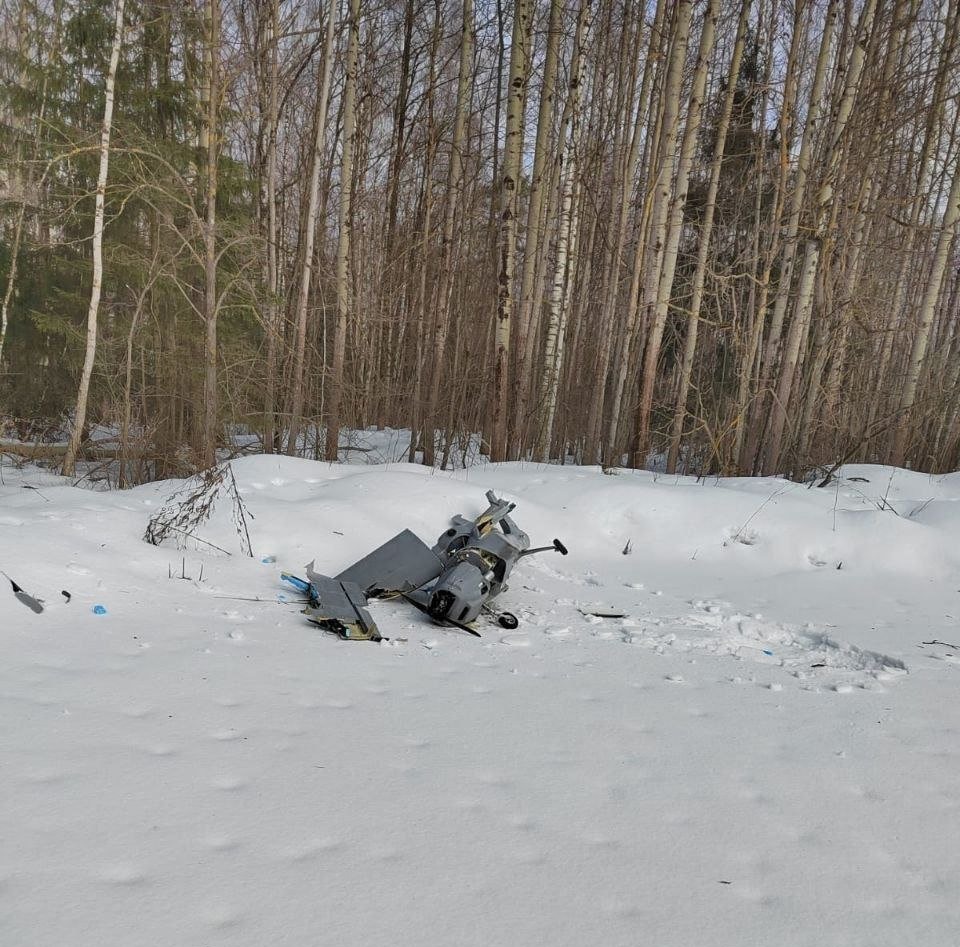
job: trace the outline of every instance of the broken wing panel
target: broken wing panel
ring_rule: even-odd
[[[381,636],[372,617],[366,608],[366,597],[361,589],[354,583],[319,575],[308,568],[308,575],[310,582],[310,601],[304,612],[308,619],[326,629],[337,633],[342,637],[357,640],[380,640]]]
[[[343,571],[335,578],[339,581],[355,583],[366,595],[373,595],[383,592],[408,592],[418,588],[439,576],[443,568],[442,560],[414,534],[409,530],[404,530],[369,554]]]

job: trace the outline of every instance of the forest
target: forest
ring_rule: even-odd
[[[194,472],[252,439],[257,450],[335,460],[347,432],[374,426],[410,430],[410,460],[446,469],[474,441],[490,459],[648,467],[690,474],[806,476],[845,462],[889,463],[929,472],[960,469],[960,3],[932,0],[0,0],[0,421],[6,451],[47,445],[67,475],[81,458],[112,450],[121,485]]]

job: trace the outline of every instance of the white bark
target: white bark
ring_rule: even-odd
[[[820,46],[808,105],[807,116],[801,141],[786,233],[774,308],[762,362],[761,374],[763,380],[771,378],[778,353],[781,334],[789,300],[793,268],[798,242],[800,220],[806,193],[806,185],[813,154],[813,145],[819,130],[827,68],[837,14],[839,0],[830,0],[823,25]],[[815,19],[811,17],[811,31],[816,27]]]
[[[491,457],[495,460],[505,460],[507,448],[507,417],[511,335],[514,304],[514,285],[518,208],[523,136],[525,96],[529,75],[532,0],[516,0],[512,33],[503,168],[501,184],[499,263],[495,340]]]
[[[513,440],[514,444],[511,453],[519,460],[524,438],[533,350],[532,339],[536,333],[535,310],[535,278],[540,262],[542,238],[542,213],[548,181],[546,170],[554,112],[556,79],[560,40],[561,0],[551,0],[546,51],[539,107],[535,147],[527,210],[526,237],[521,278],[516,340],[518,368],[517,384],[514,393]]]
[[[545,364],[540,387],[541,423],[538,431],[536,453],[540,461],[547,462],[550,454],[564,351],[564,336],[570,308],[572,275],[576,268],[579,233],[578,197],[579,185],[578,157],[580,144],[581,116],[585,57],[584,48],[590,28],[591,0],[581,0],[574,39],[568,98],[569,105],[570,141],[568,146],[561,138],[561,150],[557,160],[561,162],[561,191],[555,265],[549,302],[546,336]]]
[[[62,474],[69,477],[74,476],[76,463],[85,425],[90,385],[96,354],[98,317],[103,275],[103,237],[105,206],[105,194],[108,175],[115,84],[123,38],[123,28],[124,0],[118,0],[115,13],[115,31],[106,81],[104,115],[101,129],[99,170],[95,201],[95,210],[92,248],[93,272],[91,295],[88,311],[85,355],[79,388],[71,435],[63,461]]]
[[[322,163],[333,62],[333,43],[339,0],[330,0],[327,15],[327,23],[324,46],[324,62],[315,118],[315,135],[310,165],[310,179],[308,201],[305,218],[304,241],[301,257],[301,276],[294,321],[296,328],[292,385],[293,389],[286,454],[296,455],[302,419],[304,395],[304,369],[306,346],[308,305],[313,269],[316,233],[320,174]]]
[[[842,150],[841,141],[852,111],[866,57],[867,43],[872,29],[877,0],[869,0],[863,10],[848,67],[843,93],[829,130],[825,176],[816,194],[814,232],[805,242],[803,262],[797,293],[797,302],[784,350],[777,390],[772,409],[771,428],[767,444],[765,469],[767,473],[775,473],[781,459],[783,435],[800,352],[808,334],[814,295],[814,286],[822,244],[826,236],[827,227]]]
[[[439,409],[439,388],[450,319],[450,310],[453,287],[453,266],[456,223],[462,215],[464,152],[470,105],[469,94],[475,48],[473,0],[463,0],[461,41],[456,104],[456,114],[447,179],[447,198],[442,235],[440,280],[431,364],[430,385],[427,403],[427,422],[424,432],[424,463],[432,466],[434,462],[435,425]]]
[[[960,163],[954,155],[954,173],[931,270],[917,314],[918,325],[907,366],[906,376],[899,406],[901,417],[895,432],[892,449],[891,463],[901,467],[905,459],[911,430],[911,414],[916,398],[921,373],[927,351],[936,308],[942,291],[950,248],[955,236],[960,215]]]
[[[752,0],[743,0],[732,57],[727,76],[727,85],[716,133],[716,140],[699,242],[697,261],[692,285],[690,308],[681,366],[679,388],[674,413],[667,462],[667,471],[672,474],[676,470],[697,341],[700,314],[725,146],[736,93],[737,83],[745,42],[746,31]]]
[[[664,240],[664,247],[657,280],[652,323],[644,354],[643,373],[638,422],[637,446],[639,458],[645,458],[650,440],[650,420],[659,354],[667,317],[675,272],[684,209],[686,204],[689,176],[698,134],[708,65],[715,41],[717,20],[719,13],[719,0],[710,0],[704,18],[693,84],[687,109],[688,115],[681,146],[672,198],[669,197],[669,177],[661,181],[659,200],[666,211],[657,222],[658,230],[657,241]]]
[[[359,32],[360,0],[350,0],[349,36],[346,57],[346,71],[343,98],[343,138],[340,171],[340,199],[338,219],[338,242],[336,268],[337,308],[331,376],[330,399],[327,420],[325,451],[327,461],[334,462],[338,460],[339,437],[344,381],[346,339],[349,317],[352,305],[351,245],[352,225],[352,195],[354,156],[356,145],[356,110],[355,105],[359,55]]]

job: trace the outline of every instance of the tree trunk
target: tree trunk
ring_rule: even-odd
[[[435,462],[435,429],[439,412],[439,392],[449,327],[451,302],[454,282],[454,252],[457,220],[463,218],[463,186],[464,152],[470,105],[469,97],[475,45],[473,0],[463,0],[462,23],[455,120],[446,187],[447,194],[442,235],[441,260],[432,356],[430,360],[429,390],[426,402],[426,421],[423,440],[424,464],[432,467]]]
[[[541,218],[548,178],[546,168],[553,122],[556,79],[560,38],[561,0],[551,0],[546,51],[538,115],[536,138],[528,201],[526,233],[516,328],[516,343],[517,379],[513,389],[514,409],[512,424],[512,457],[522,459],[532,365],[532,347],[528,345],[528,336],[535,333],[534,322],[535,276],[539,266],[543,241]]]
[[[681,146],[673,197],[670,203],[667,225],[667,240],[658,277],[656,301],[650,333],[646,346],[640,404],[639,431],[637,441],[640,456],[646,456],[650,441],[650,418],[660,350],[672,295],[691,169],[699,131],[709,61],[715,43],[719,4],[710,0],[704,17],[691,93],[687,111],[687,119]]]
[[[667,472],[672,474],[676,471],[696,348],[700,313],[710,248],[716,204],[727,134],[733,109],[737,83],[745,42],[746,31],[752,0],[742,0],[741,10],[720,118],[717,127],[713,158],[699,242],[696,266],[693,278],[687,328],[681,365],[679,385],[672,426],[667,461]]]
[[[569,316],[573,275],[576,269],[579,228],[579,176],[578,163],[580,147],[581,116],[586,42],[590,29],[591,0],[581,0],[575,32],[568,93],[570,136],[569,146],[564,140],[567,132],[562,128],[557,159],[561,167],[561,192],[555,263],[547,319],[545,363],[541,380],[539,401],[542,414],[536,445],[536,454],[542,462],[549,462],[564,352],[565,332]]]
[[[507,458],[508,387],[510,367],[511,323],[514,305],[514,278],[517,236],[517,222],[523,136],[525,95],[528,82],[531,34],[531,0],[516,0],[512,33],[503,167],[501,183],[499,258],[494,365],[491,459],[498,462]]]
[[[906,458],[911,432],[912,414],[937,304],[942,291],[950,248],[955,236],[960,215],[960,164],[954,151],[954,170],[951,188],[947,201],[932,266],[918,311],[918,326],[910,354],[899,407],[900,418],[895,430],[891,453],[891,464],[902,466]]]
[[[205,321],[204,376],[204,407],[201,458],[205,467],[216,464],[217,423],[218,412],[217,345],[218,315],[217,280],[218,259],[216,245],[219,135],[218,120],[220,91],[219,78],[220,0],[207,0],[206,9],[208,50],[206,56],[208,68],[205,126],[206,138],[206,210],[204,232],[204,317]]]
[[[86,419],[89,390],[96,354],[98,317],[103,275],[103,237],[105,206],[105,195],[108,173],[115,84],[123,37],[124,0],[118,0],[115,15],[115,28],[108,73],[106,79],[104,112],[100,140],[100,160],[95,202],[95,210],[92,249],[93,265],[92,287],[87,319],[86,348],[71,435],[64,458],[61,472],[63,476],[73,477]]]
[[[352,217],[352,192],[356,126],[356,93],[359,52],[359,33],[360,0],[350,0],[349,33],[343,99],[343,136],[340,171],[340,201],[338,219],[339,234],[336,267],[337,310],[325,446],[326,459],[331,462],[338,460],[339,440],[344,383],[346,336],[352,305],[351,249]]]
[[[303,245],[300,257],[301,270],[295,317],[295,340],[291,406],[286,454],[292,456],[298,453],[298,441],[302,427],[304,398],[304,371],[307,333],[309,296],[312,284],[315,241],[316,235],[320,172],[322,163],[333,62],[334,31],[339,4],[338,0],[330,0],[327,16],[322,77],[314,120],[314,139],[310,163],[309,195],[304,217],[303,234]]]
[[[266,251],[265,268],[265,288],[267,296],[265,333],[267,350],[264,407],[264,452],[273,454],[277,441],[276,418],[276,400],[278,345],[281,331],[280,320],[278,239],[277,226],[277,163],[278,115],[279,0],[271,0],[266,40],[267,44],[265,69],[266,127],[266,146],[262,171],[262,202],[265,206],[266,219],[261,221]]]
[[[776,472],[782,456],[782,441],[799,355],[809,329],[813,301],[814,287],[821,247],[826,236],[827,227],[842,150],[841,142],[852,111],[866,56],[866,45],[872,30],[876,0],[868,0],[862,12],[847,71],[843,94],[830,128],[824,179],[816,193],[814,230],[805,243],[803,263],[797,294],[796,307],[784,351],[779,381],[773,405],[764,471],[771,474]]]
[[[827,68],[839,4],[839,0],[829,0],[824,23],[797,163],[789,216],[784,239],[784,248],[772,318],[761,366],[761,389],[765,389],[772,379],[780,345],[780,340],[790,295],[794,262],[799,240],[800,220],[806,193],[806,185],[813,154],[814,141],[819,130]],[[758,406],[758,413],[766,407],[766,398]],[[811,23],[815,22],[811,15]]]

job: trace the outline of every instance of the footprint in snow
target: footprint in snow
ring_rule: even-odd
[[[529,639],[525,634],[518,633],[516,634],[509,634],[501,636],[500,643],[515,648],[525,648],[529,647],[531,643]]]
[[[238,840],[228,836],[211,836],[206,838],[202,841],[202,845],[206,848],[215,851],[230,851],[238,848],[240,844]]]
[[[243,735],[242,731],[233,728],[215,731],[210,734],[210,738],[219,742],[231,742],[240,739]]]
[[[204,911],[203,918],[210,926],[217,929],[221,929],[234,926],[240,923],[242,919],[242,913],[237,909],[231,906],[224,905],[224,906],[209,908]]]
[[[147,880],[147,876],[145,872],[135,865],[123,863],[105,867],[96,874],[101,881],[117,885],[132,885],[139,884]]]
[[[211,787],[224,791],[232,792],[243,789],[248,785],[248,781],[240,777],[225,775],[214,778],[210,783]]]

